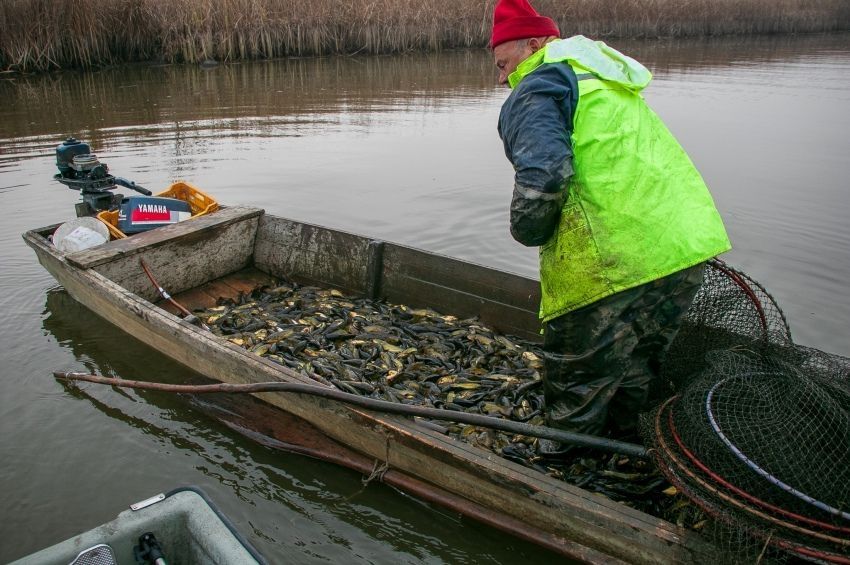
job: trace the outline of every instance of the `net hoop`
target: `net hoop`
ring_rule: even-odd
[[[728,438],[720,428],[712,408],[712,400],[717,389],[724,384],[737,378],[769,375],[772,373],[758,372],[752,372],[736,375],[719,381],[710,388],[706,397],[705,408],[711,426],[713,430],[723,443],[735,456],[752,470],[775,486],[797,498],[826,512],[850,521],[850,513],[844,512],[805,493],[784,482],[764,469],[749,457]]]
[[[655,427],[658,446],[659,467],[671,483],[710,516],[727,524],[741,526],[718,509],[702,495],[696,492],[677,475],[676,470],[681,471],[696,484],[721,500],[753,516],[791,531],[845,547],[850,547],[850,539],[838,538],[804,528],[765,514],[720,491],[697,475],[674,454],[663,435],[661,423],[664,410],[668,411],[667,419],[671,434],[683,453],[712,478],[751,501],[767,506],[781,513],[792,514],[757,499],[735,487],[714,473],[703,464],[682,444],[673,424],[671,402],[680,397],[676,396],[667,400],[655,414]],[[758,528],[748,527],[748,533],[761,539],[767,544],[811,558],[819,559],[832,563],[850,565],[850,558],[822,550],[810,547],[776,536],[776,532]],[[832,529],[846,530],[800,516],[801,520]],[[670,467],[671,462],[676,469]]]

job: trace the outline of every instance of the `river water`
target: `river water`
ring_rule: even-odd
[[[149,65],[0,79],[0,306],[5,322],[0,325],[0,509],[0,563],[13,559],[112,518],[128,504],[179,485],[199,484],[272,562],[499,563],[548,558],[544,551],[375,483],[363,488],[360,475],[303,457],[283,454],[251,442],[211,419],[184,398],[85,387],[85,394],[71,394],[50,377],[53,370],[84,370],[123,377],[177,381],[186,370],[86,311],[57,286],[19,237],[23,231],[72,218],[78,194],[52,181],[55,145],[71,134],[88,142],[113,172],[159,192],[176,178],[191,181],[223,203],[261,206],[271,213],[401,243],[536,277],[536,253],[511,241],[507,228],[512,173],[494,128],[506,90],[496,86],[488,52],[466,51],[427,55],[307,59],[229,64],[208,69],[192,66]],[[765,285],[786,312],[796,342],[850,356],[850,193],[850,35],[660,42],[611,42],[648,65],[656,78],[644,94],[691,155],[711,189],[735,247],[725,258]]]

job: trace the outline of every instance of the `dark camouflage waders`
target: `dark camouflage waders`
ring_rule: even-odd
[[[544,381],[547,425],[571,431],[599,435],[609,431],[620,437],[631,435],[635,430],[638,414],[646,404],[651,380],[659,374],[661,360],[678,331],[682,317],[691,304],[703,280],[704,263],[649,283],[613,295],[547,322],[545,326],[544,349],[545,356]]]

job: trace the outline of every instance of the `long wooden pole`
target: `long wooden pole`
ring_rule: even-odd
[[[272,382],[245,384],[224,383],[205,385],[182,385],[133,380],[127,380],[73,372],[53,372],[55,378],[67,381],[82,381],[128,388],[190,394],[219,393],[249,393],[272,392],[305,394],[329,399],[381,412],[410,416],[416,416],[471,425],[534,437],[548,439],[571,445],[642,458],[648,458],[648,452],[643,446],[585,434],[564,431],[558,429],[463,412],[402,404],[369,398],[340,391],[332,388],[298,383]]]

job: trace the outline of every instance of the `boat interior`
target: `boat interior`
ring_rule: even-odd
[[[537,306],[539,299],[539,285],[532,279],[404,246],[265,214],[259,208],[232,206],[183,222],[118,240],[90,249],[67,254],[66,261],[79,268],[91,269],[131,292],[174,314],[179,310],[167,300],[162,299],[140,264],[142,257],[161,287],[189,311],[213,306],[221,299],[234,299],[260,286],[273,284],[281,279],[328,288],[335,288],[348,294],[416,307],[428,307],[443,313],[463,317],[475,316],[498,331],[536,341],[540,340]],[[56,227],[52,226],[34,232],[46,240]]]

